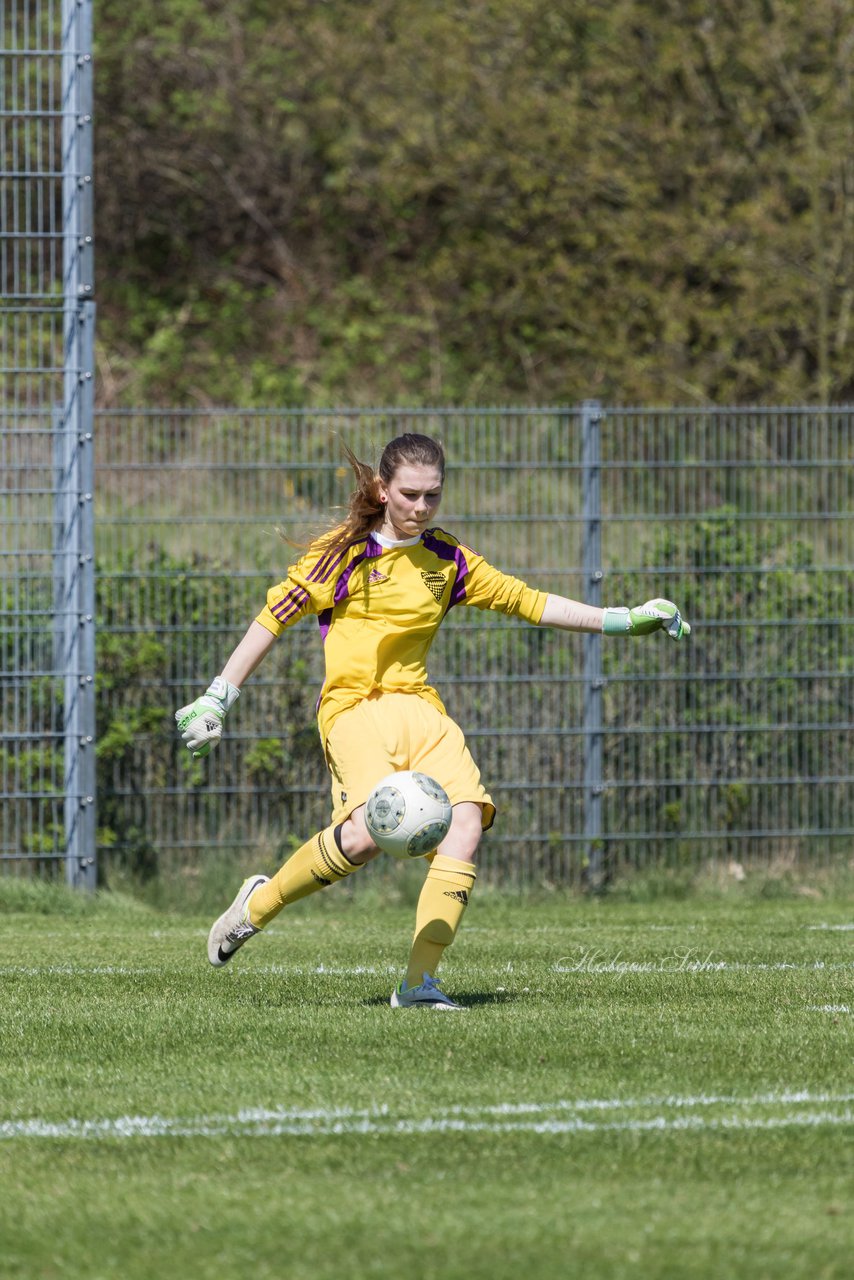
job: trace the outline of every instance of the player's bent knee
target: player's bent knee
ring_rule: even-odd
[[[481,806],[475,802],[465,801],[454,806],[451,827],[445,839],[439,846],[439,852],[462,861],[474,861],[475,856],[483,833]]]
[[[368,861],[377,856],[380,851],[376,846],[366,826],[364,819],[364,806],[360,806],[341,824],[340,833],[340,840],[343,852],[349,859],[360,863]]]

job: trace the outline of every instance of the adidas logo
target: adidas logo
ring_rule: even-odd
[[[468,898],[468,893],[464,890],[449,890],[444,892],[443,896],[446,896],[467,906]]]
[[[205,728],[208,733],[213,732],[217,727],[218,721],[206,717],[205,722]]]
[[[446,579],[444,575],[437,571],[423,571],[422,569],[421,574],[422,579],[437,601],[441,600],[446,584]]]
[[[370,573],[367,580],[369,585],[376,585],[388,581],[388,575],[385,575],[375,568],[373,568]]]

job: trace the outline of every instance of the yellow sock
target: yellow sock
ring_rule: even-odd
[[[436,853],[433,859],[418,901],[415,931],[406,978],[407,986],[421,985],[424,972],[434,976],[444,950],[454,939],[476,877],[476,871],[473,864]]]
[[[254,891],[249,902],[249,920],[257,928],[262,928],[280,912],[283,907],[346,877],[362,865],[350,862],[340,849],[335,838],[336,826],[331,826],[316,834],[290,857],[270,880]]]

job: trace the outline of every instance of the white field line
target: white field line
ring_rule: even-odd
[[[805,926],[806,929],[814,931],[854,931],[854,923],[838,923],[834,924],[826,923],[819,923]]]
[[[601,953],[587,953],[576,961],[561,960],[549,967],[551,972],[562,974],[582,973],[607,974],[758,972],[806,971],[814,972],[854,970],[854,961],[747,962],[692,958],[677,955],[669,959],[656,961],[635,961],[623,959],[621,955],[608,960],[600,959]],[[170,964],[133,966],[102,964],[81,964],[69,962],[43,965],[0,964],[0,975],[41,976],[122,976],[161,975]],[[398,974],[400,966],[385,965],[336,966],[321,963],[313,966],[273,964],[252,964],[251,973],[256,974],[287,976],[330,976],[334,977],[385,976]],[[503,974],[509,971],[503,967],[499,972]]]
[[[854,962],[734,962],[711,960],[690,960],[675,958],[670,961],[629,961],[618,958],[606,962],[584,957],[579,961],[572,963],[559,962],[552,966],[553,973],[633,974],[660,973],[664,974],[693,973],[801,971],[815,972],[854,969]]]
[[[69,962],[39,965],[11,964],[0,964],[0,975],[39,976],[123,976],[162,975],[166,969],[177,962],[166,961],[163,965],[146,965],[134,966],[103,964],[81,964]],[[270,974],[285,976],[344,976],[348,977],[365,975],[380,976],[400,974],[400,966],[359,966],[339,967],[322,964],[314,966],[291,966],[280,964],[252,965],[251,973]]]
[[[578,960],[561,959],[550,968],[553,973],[585,973],[608,974],[754,972],[803,971],[813,972],[854,969],[854,960],[834,962],[821,961],[730,961],[713,959],[711,954],[704,958],[696,958],[696,953],[675,954],[667,959],[650,961],[636,961],[624,959],[620,953],[611,959],[604,959],[601,951],[585,952]]]
[[[637,1100],[598,1099],[521,1104],[508,1103],[477,1107],[451,1107],[429,1117],[402,1115],[386,1107],[367,1109],[244,1109],[233,1114],[190,1117],[136,1116],[83,1120],[47,1121],[35,1118],[0,1122],[0,1140],[36,1138],[100,1140],[163,1137],[314,1137],[360,1135],[409,1135],[454,1132],[504,1134],[525,1132],[543,1135],[606,1132],[704,1132],[854,1125],[854,1094],[812,1094],[804,1090],[742,1098],[706,1095]],[[772,1115],[756,1114],[768,1108],[797,1108]],[[596,1112],[617,1112],[615,1119],[590,1118]]]

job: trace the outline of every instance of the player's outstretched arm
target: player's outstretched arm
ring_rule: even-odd
[[[241,685],[261,662],[275,642],[276,636],[254,620],[229,658],[221,674],[213,680],[203,695],[174,713],[180,735],[195,758],[207,756],[212,748],[219,743],[226,714],[239,696]]]
[[[609,635],[645,635],[662,628],[674,641],[691,633],[690,625],[683,619],[677,606],[669,601],[659,598],[631,608],[625,606],[600,608],[549,593],[539,625],[584,632],[599,632]]]

